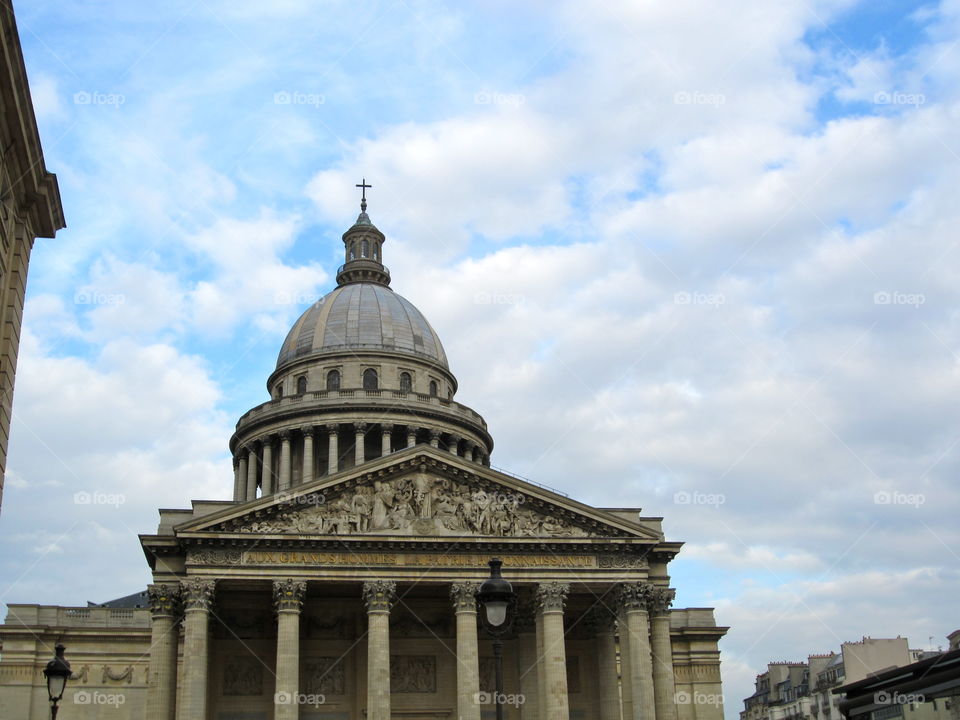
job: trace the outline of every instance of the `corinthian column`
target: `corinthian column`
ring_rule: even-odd
[[[190,578],[182,582],[182,595],[185,607],[182,688],[176,715],[177,720],[201,720],[207,718],[207,685],[209,662],[209,614],[214,595],[215,580],[204,578]]]
[[[381,454],[383,456],[389,455],[392,451],[392,440],[391,436],[393,428],[393,424],[381,424],[382,449]]]
[[[477,624],[477,606],[476,595],[479,586],[474,583],[454,583],[451,587],[451,596],[456,614],[457,652],[457,698],[458,720],[480,720],[481,714],[477,696],[479,692],[479,658]]]
[[[273,464],[273,436],[267,436],[262,439],[262,473],[261,488],[262,496],[273,494],[275,485],[274,481]]]
[[[237,476],[234,497],[234,502],[244,502],[247,498],[246,492],[247,488],[247,453],[245,449],[241,448],[238,453]]]
[[[675,682],[671,641],[669,608],[675,596],[675,590],[668,588],[654,587],[649,595],[648,608],[650,614],[654,696],[655,702],[656,720],[677,720],[677,711],[675,701]]]
[[[540,654],[537,649],[536,612],[528,597],[521,597],[514,620],[514,626],[517,632],[517,656],[520,691],[524,698],[524,703],[519,707],[521,720],[540,720],[540,710],[538,678]]]
[[[623,720],[653,720],[655,713],[653,690],[652,666],[649,639],[649,626],[647,612],[647,603],[651,586],[646,582],[623,583],[619,588],[619,598],[623,613],[625,627],[621,627],[621,638],[625,633],[628,637],[629,671],[630,694],[632,702],[632,716]]]
[[[339,465],[338,433],[339,429],[339,424],[328,424],[326,427],[328,434],[328,474],[338,473]]]
[[[312,425],[306,425],[301,428],[304,444],[302,473],[301,478],[301,484],[305,484],[313,481],[314,477],[314,429]]]
[[[291,434],[289,430],[282,430],[279,434],[281,441],[281,446],[279,468],[279,482],[278,491],[288,491],[292,484],[291,441]]]
[[[395,598],[396,584],[391,581],[368,581],[363,584],[363,598],[367,608],[368,616],[367,689],[367,720],[391,720],[390,681],[389,615],[392,603]]]
[[[150,584],[147,590],[152,619],[151,630],[151,642],[146,716],[146,720],[174,720],[176,691],[178,632],[176,618],[180,595],[180,586],[175,584]]]
[[[544,665],[544,688],[543,695],[545,703],[542,713],[543,720],[569,720],[568,694],[563,616],[565,600],[569,590],[569,585],[557,581],[538,585],[537,594],[537,602],[542,625],[543,647],[541,661]]]
[[[354,423],[355,437],[355,465],[358,466],[365,462],[365,433],[367,428],[367,424],[363,422]]]
[[[306,582],[290,579],[273,581],[273,592],[278,618],[276,668],[276,680],[274,701],[275,705],[274,720],[297,720],[299,716],[299,668],[300,654],[299,650],[300,616],[301,608],[306,588]]]
[[[591,611],[586,620],[587,628],[595,635],[595,647],[597,662],[597,672],[599,703],[599,720],[620,720],[620,698],[617,667],[615,634],[616,630],[616,618],[612,611],[606,607],[598,605]]]
[[[245,447],[247,454],[247,472],[246,501],[256,500],[257,476],[257,466],[258,460],[255,445],[251,444]]]

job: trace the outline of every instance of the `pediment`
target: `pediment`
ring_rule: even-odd
[[[555,538],[584,538],[639,537],[656,542],[663,539],[650,530],[513,477],[455,458],[444,458],[441,453],[418,449],[392,461],[386,458],[363,465],[352,473],[345,473],[249,503],[176,527],[177,534],[200,532],[301,536]]]

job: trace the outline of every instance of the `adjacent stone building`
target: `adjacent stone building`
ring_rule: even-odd
[[[46,169],[11,0],[4,0],[0,5],[0,504],[2,499],[9,433],[27,273],[32,248],[36,237],[52,238],[65,224],[56,177]]]
[[[153,575],[147,599],[80,609],[13,604],[1,629],[0,716],[40,720],[48,713],[41,670],[57,640],[65,644],[76,674],[68,689],[63,717],[165,720],[363,720],[478,720],[493,717],[494,666],[492,644],[478,624],[477,585],[488,576],[487,560],[498,556],[518,595],[504,646],[506,717],[512,720],[722,720],[723,714],[718,642],[728,628],[716,626],[711,608],[672,608],[669,566],[682,544],[665,538],[659,517],[643,516],[638,508],[596,508],[489,467],[494,441],[481,415],[456,401],[457,383],[438,335],[418,309],[392,290],[383,258],[384,235],[371,222],[363,202],[357,222],[344,233],[345,261],[337,274],[337,287],[295,321],[266,385],[272,399],[242,415],[229,444],[234,458],[233,495],[230,501],[194,501],[188,509],[162,509],[158,530],[139,538]]]

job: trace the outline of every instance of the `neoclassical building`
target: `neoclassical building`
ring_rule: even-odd
[[[65,645],[75,673],[65,698],[63,718],[145,718],[149,720],[478,720],[495,717],[492,643],[478,621],[477,587],[488,576],[488,559],[498,557],[517,594],[503,651],[505,716],[511,720],[722,720],[718,641],[728,628],[716,626],[711,608],[673,608],[668,566],[682,545],[664,538],[659,517],[644,517],[638,508],[596,508],[489,467],[494,442],[481,415],[456,401],[457,384],[438,336],[419,309],[390,289],[390,275],[383,263],[384,235],[372,224],[363,201],[357,222],[344,233],[345,261],[337,274],[337,287],[306,311],[289,331],[267,385],[271,399],[243,414],[229,443],[234,459],[233,498],[228,501],[194,501],[189,509],[161,510],[157,532],[139,537],[154,578],[145,595],[101,607],[69,608],[12,604],[1,631],[0,716],[41,720],[48,713],[41,670],[57,640]]]

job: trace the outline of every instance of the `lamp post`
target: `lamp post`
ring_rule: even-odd
[[[503,720],[503,712],[502,701],[504,696],[503,689],[502,654],[502,638],[509,629],[508,612],[515,597],[511,584],[501,576],[502,560],[496,558],[489,560],[490,576],[481,586],[478,595],[478,599],[484,609],[483,616],[484,626],[493,639],[496,690],[494,700],[496,711],[496,720]]]
[[[49,700],[51,704],[51,718],[55,720],[58,712],[58,704],[62,697],[69,677],[71,673],[70,664],[64,657],[65,646],[59,642],[55,647],[56,656],[48,662],[44,670],[47,681]]]

